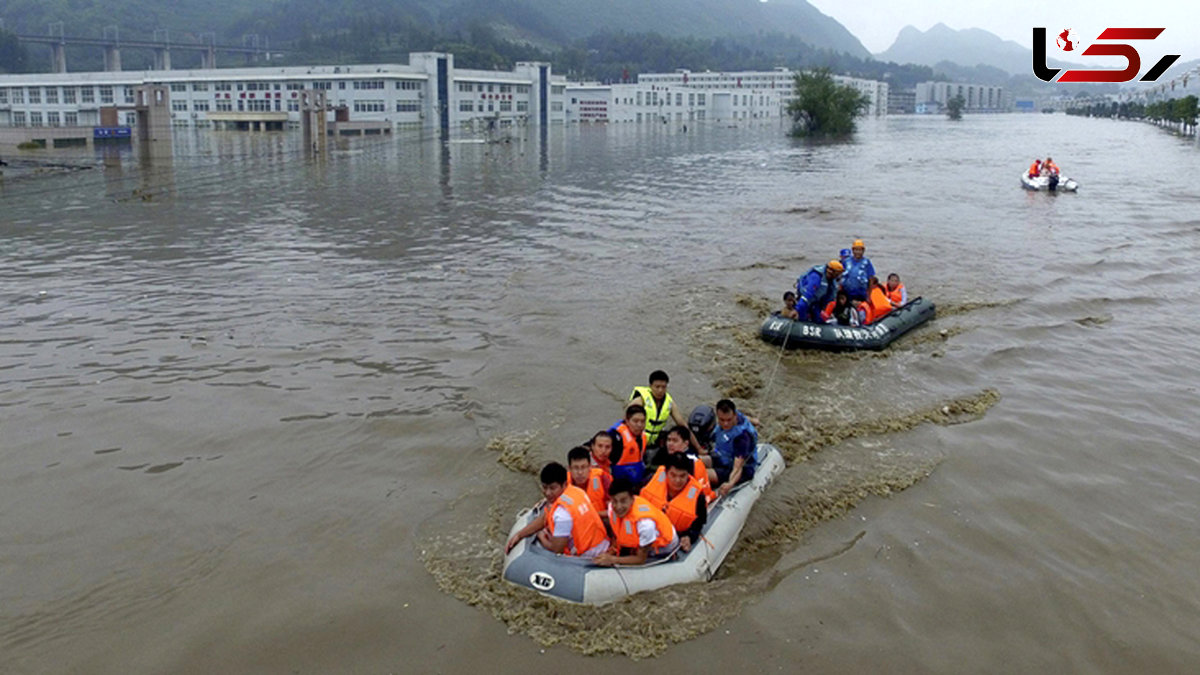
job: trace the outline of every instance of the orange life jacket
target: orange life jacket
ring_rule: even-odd
[[[622,448],[622,452],[620,460],[617,465],[639,464],[641,463],[646,443],[646,434],[643,432],[640,439],[635,439],[633,434],[625,421],[617,426],[616,431],[620,437]]]
[[[654,521],[658,536],[650,546],[654,548],[661,548],[667,546],[676,537],[676,531],[671,521],[665,513],[651,504],[647,499],[639,495],[634,497],[632,506],[624,518],[617,516],[615,512],[610,512],[610,520],[615,536],[616,545],[621,548],[639,549],[639,538],[637,528],[638,521],[649,518]]]
[[[704,490],[694,476],[689,476],[687,482],[678,495],[668,501],[668,488],[665,467],[660,466],[657,472],[648,484],[641,490],[640,495],[653,505],[664,511],[675,528],[677,532],[686,531],[696,519],[697,500],[704,494]]]
[[[605,485],[605,471],[596,467],[589,468],[589,475],[583,487],[576,485],[572,482],[573,486],[578,487],[584,491],[595,509],[599,512],[604,512],[607,508],[608,496],[607,489]]]
[[[1044,166],[1051,175],[1056,175],[1060,172],[1059,168],[1054,162],[1049,162],[1044,164]]]
[[[870,291],[868,301],[862,305],[867,307],[868,318],[867,323],[872,323],[877,321],[890,312],[892,308],[887,295],[881,287],[876,287]]]
[[[1041,168],[1041,164],[1040,160],[1035,160],[1030,166],[1028,175],[1031,177],[1035,177],[1039,175]]]
[[[561,507],[566,509],[572,518],[572,530],[569,544],[563,553],[567,555],[577,556],[598,546],[607,540],[607,533],[598,511],[593,508],[587,494],[581,489],[572,485],[567,485],[560,497],[546,509],[547,532],[553,533],[553,515],[556,508]]]
[[[900,284],[893,290],[885,290],[885,294],[890,301],[898,304],[902,302],[904,288],[904,284]]]

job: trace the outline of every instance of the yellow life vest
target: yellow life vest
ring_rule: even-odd
[[[640,386],[634,388],[629,398],[630,402],[635,398],[639,397],[643,400],[642,404],[646,411],[646,431],[648,445],[653,445],[657,443],[659,435],[664,431],[669,420],[673,399],[668,391],[665,396],[662,408],[660,410],[648,386]]]

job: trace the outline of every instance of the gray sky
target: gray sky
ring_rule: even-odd
[[[1200,58],[1200,1],[1158,0],[1046,0],[1035,2],[1024,0],[807,0],[813,5],[845,26],[874,54],[890,48],[900,30],[910,24],[924,32],[940,21],[953,29],[980,28],[1028,47],[1031,43],[1031,28],[1044,25],[1052,34],[1067,28],[1073,29],[1081,42],[1088,44],[1106,27],[1165,27],[1163,34],[1151,43],[1136,43],[1145,63],[1168,53],[1181,55],[1181,62]],[[1095,61],[1100,67],[1103,58]]]

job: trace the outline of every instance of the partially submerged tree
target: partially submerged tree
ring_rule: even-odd
[[[962,117],[962,112],[965,105],[965,101],[962,95],[959,94],[947,101],[947,115],[950,120],[960,120]]]
[[[796,73],[794,89],[795,97],[786,110],[793,120],[791,135],[796,136],[842,136],[852,134],[855,130],[855,118],[869,106],[870,99],[852,87],[835,83],[829,69],[821,68],[814,70]]]

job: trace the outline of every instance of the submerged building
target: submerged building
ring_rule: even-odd
[[[932,114],[940,112],[946,108],[948,101],[958,96],[962,96],[964,101],[964,112],[1005,112],[1010,110],[1012,106],[1003,87],[977,84],[930,81],[916,84],[914,105],[916,112]]]

